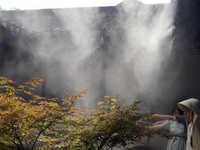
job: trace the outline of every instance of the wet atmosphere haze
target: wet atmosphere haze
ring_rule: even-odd
[[[175,27],[174,23],[177,6],[176,2],[172,2],[168,4],[151,5],[147,5],[135,0],[127,0],[115,7],[72,8],[17,11],[1,12],[1,28],[8,32],[10,31],[10,36],[1,37],[1,70],[0,72],[2,76],[9,76],[18,81],[22,81],[30,79],[35,76],[45,79],[45,83],[41,89],[41,93],[45,96],[52,96],[63,97],[65,92],[88,90],[92,93],[85,95],[79,103],[82,107],[94,108],[97,102],[103,100],[103,95],[114,95],[128,103],[138,100],[143,101],[143,108],[153,112],[169,113],[174,108],[166,108],[166,105],[170,107],[175,105],[176,102],[190,96],[198,96],[198,91],[191,89],[192,92],[185,94],[188,88],[187,86],[195,82],[192,78],[190,74],[186,77],[180,72],[187,72],[183,66],[184,60],[195,59],[198,63],[199,55],[181,54],[178,57],[176,52],[173,52],[174,33]],[[192,73],[196,68],[192,65],[190,68]],[[185,80],[189,75],[190,81]],[[189,84],[182,83],[183,80]],[[182,59],[177,60],[180,56]]]

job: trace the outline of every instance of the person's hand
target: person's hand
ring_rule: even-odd
[[[159,118],[159,114],[154,114],[153,113],[152,118],[156,118],[154,119]]]
[[[149,129],[153,129],[152,125],[149,125],[148,127]]]

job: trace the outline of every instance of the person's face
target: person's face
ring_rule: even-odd
[[[176,116],[180,116],[180,114],[178,110],[177,109],[175,110],[173,115]]]
[[[191,115],[191,110],[188,108],[184,106],[183,112],[184,110],[185,121],[187,122],[191,122],[191,117],[190,113]]]

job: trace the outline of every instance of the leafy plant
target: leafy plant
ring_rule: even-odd
[[[127,105],[122,101],[117,100],[114,96],[105,96],[104,101],[98,103],[97,109],[93,110],[80,109],[75,107],[76,100],[84,94],[89,93],[89,91],[85,91],[69,93],[62,99],[58,98],[50,98],[50,99],[34,94],[36,89],[44,80],[37,77],[30,81],[27,81],[22,85],[17,86],[16,83],[8,78],[0,77],[0,148],[5,150],[10,149],[26,150],[41,149],[65,149],[72,150],[107,150],[116,147],[125,147],[130,144],[141,142],[142,138],[146,136],[151,137],[153,133],[163,134],[161,131],[152,130],[148,127],[152,120],[151,115],[142,112],[138,106],[141,101],[135,101],[132,105]]]
[[[63,149],[88,150],[106,150],[111,149],[115,147],[125,147],[130,144],[134,144],[140,142],[141,142],[142,138],[146,136],[150,136],[157,131],[149,129],[149,123],[152,119],[151,120],[151,115],[139,112],[141,111],[138,105],[142,101],[136,101],[131,105],[125,105],[122,101],[118,101],[115,97],[111,96],[105,96],[105,100],[98,103],[98,108],[95,110],[82,110],[82,112],[70,118],[66,118],[62,123],[63,124],[62,129],[63,129],[61,133],[56,134],[59,135],[62,133],[62,137],[65,137],[60,145],[56,145]],[[71,122],[69,125],[69,121]]]
[[[77,92],[73,93],[66,93],[66,96],[62,99],[55,98],[49,99],[37,95],[33,95],[32,91],[33,91],[45,80],[37,78],[33,78],[33,80],[25,82],[24,85],[14,86],[14,82],[8,78],[0,77],[0,87],[2,92],[0,94],[0,145],[4,149],[28,149],[32,150],[36,147],[40,147],[46,144],[39,141],[41,136],[47,134],[44,132],[50,132],[57,128],[56,125],[66,117],[74,113],[74,108],[73,108],[76,98],[81,96],[81,94],[88,93],[88,91]],[[22,97],[24,94],[29,95],[33,98],[28,102]],[[65,107],[59,106],[57,101],[62,101]],[[48,140],[53,140],[52,136],[48,136]]]

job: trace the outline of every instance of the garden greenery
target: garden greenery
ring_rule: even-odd
[[[63,99],[57,98],[48,98],[37,95],[36,88],[44,82],[44,80],[37,77],[32,79],[31,81],[27,81],[23,84],[17,86],[15,82],[8,78],[4,77],[0,77],[0,149],[8,150],[11,149],[25,150],[42,149],[47,149],[90,150],[102,150],[111,149],[115,147],[125,147],[130,144],[140,143],[143,137],[150,136],[157,131],[155,131],[148,128],[148,123],[152,121],[151,116],[145,113],[141,113],[139,106],[140,101],[134,101],[132,105],[127,105],[123,102],[118,100],[113,96],[105,96],[104,101],[98,102],[96,110],[88,110],[75,107],[76,100],[84,95],[82,94],[89,94],[89,91],[86,91],[67,93]]]

